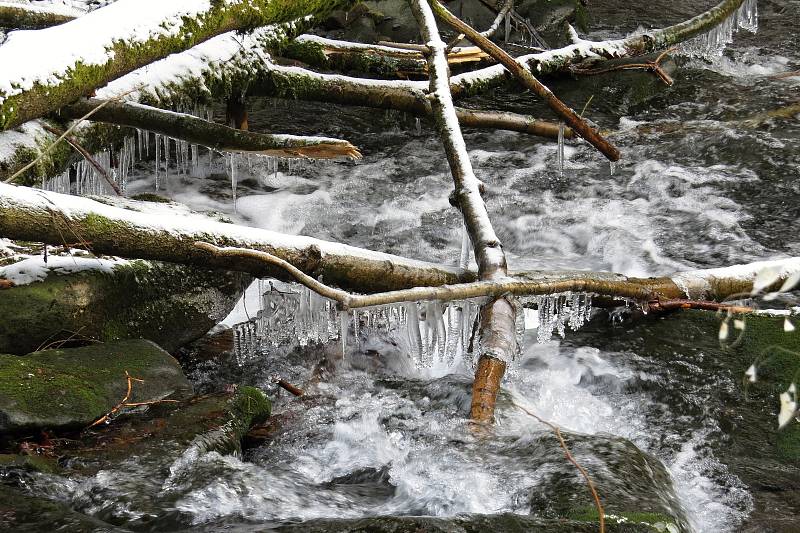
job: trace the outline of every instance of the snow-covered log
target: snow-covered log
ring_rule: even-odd
[[[54,244],[85,243],[95,254],[108,254],[131,258],[151,259],[247,272],[259,277],[288,278],[284,271],[256,261],[235,263],[227,258],[216,259],[194,246],[195,241],[204,241],[223,246],[231,246],[261,250],[286,260],[308,274],[333,285],[362,292],[372,292],[475,280],[473,273],[458,268],[448,267],[306,237],[289,235],[222,222],[190,212],[175,204],[165,204],[106,198],[101,202],[89,198],[66,195],[19,186],[0,184],[0,236],[21,240]]]
[[[164,110],[140,104],[108,101],[92,98],[79,100],[61,109],[61,115],[70,118],[78,119],[93,110],[92,120],[147,130],[226,152],[254,153],[279,157],[303,157],[315,159],[350,158],[360,158],[360,154],[355,146],[346,141],[332,138],[258,133],[233,128],[201,119],[192,115]]]
[[[288,21],[329,10],[347,2],[343,0],[243,0],[235,2],[200,0],[119,0],[114,3],[64,24],[41,30],[12,32],[0,49],[0,62],[3,66],[0,76],[0,128],[5,130],[50,113],[103,85],[128,73],[174,53],[181,52],[224,33]]]
[[[56,5],[46,6],[41,6],[17,2],[0,1],[0,28],[17,29],[37,29],[49,27],[65,23],[82,15],[81,11],[63,6]]]

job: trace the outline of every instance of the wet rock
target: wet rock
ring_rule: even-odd
[[[573,456],[588,471],[597,491],[601,495],[605,513],[619,518],[609,518],[610,522],[623,522],[647,528],[665,528],[669,524],[681,531],[689,531],[689,526],[673,488],[669,473],[658,459],[644,452],[626,439],[610,436],[570,434],[563,433],[564,438]],[[519,441],[515,446],[529,460],[536,462],[544,478],[527,492],[531,514],[548,518],[565,518],[590,521],[597,520],[597,512],[592,495],[585,480],[574,466],[565,460],[563,451],[554,433],[543,433]]]
[[[101,521],[74,511],[62,503],[28,495],[21,491],[0,485],[0,531],[23,533],[38,533],[45,531],[91,532],[95,533],[117,531],[119,530]]]
[[[21,478],[21,483],[36,493],[51,493],[54,487],[65,487],[59,499],[66,501],[74,511],[86,513],[95,519],[134,530],[195,530],[192,513],[178,510],[178,503],[187,493],[218,481],[226,472],[227,461],[238,462],[227,455],[241,456],[241,439],[251,427],[266,420],[271,414],[271,403],[261,390],[251,387],[239,387],[235,392],[197,397],[179,404],[160,404],[153,406],[146,415],[124,417],[106,426],[93,428],[74,439],[60,441],[53,453],[58,454],[61,467],[58,475],[30,475]]]
[[[573,520],[541,518],[508,513],[492,515],[472,515],[447,518],[428,517],[391,516],[356,519],[326,519],[305,521],[296,525],[283,525],[274,531],[301,531],[309,533],[337,532],[348,533],[482,533],[490,531],[517,533],[545,532],[550,533],[594,533],[600,530],[596,523]],[[634,524],[614,524],[605,529],[610,533],[654,533],[655,529]]]
[[[2,290],[0,301],[0,353],[24,354],[59,340],[86,338],[107,341],[130,338],[143,338],[151,340],[171,352],[180,346],[200,337],[228,314],[251,279],[245,274],[214,270],[206,270],[187,266],[138,260],[97,259],[92,256],[50,256],[46,263],[39,254],[0,268],[0,279],[10,280],[14,286]]]
[[[128,402],[147,402],[185,394],[192,389],[176,360],[152,342],[140,339],[101,344],[81,348],[45,350],[24,356],[0,355],[0,434],[17,434],[45,428],[54,429],[75,429],[84,427],[110,411],[126,397],[128,382],[126,373],[140,381],[133,381]]]

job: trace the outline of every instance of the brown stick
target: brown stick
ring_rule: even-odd
[[[467,24],[460,20],[436,0],[430,0],[430,4],[437,15],[458,31],[465,34],[467,38],[507,68],[525,87],[533,91],[547,102],[547,103],[577,134],[595,147],[611,161],[617,161],[621,158],[619,150],[604,138],[570,108],[559,99],[545,86],[540,82],[524,67],[497,45]]]
[[[63,139],[71,146],[87,161],[110,186],[118,196],[123,196],[123,194],[117,183],[110,177],[106,171],[94,158],[89,152],[78,143],[76,139],[66,134]],[[55,135],[61,136],[64,132],[52,127],[45,123],[42,124],[43,129]]]
[[[599,527],[600,533],[604,533],[605,529],[605,518],[604,509],[596,489],[592,480],[585,469],[580,465],[571,453],[562,435],[558,426],[540,417],[516,402],[511,402],[518,408],[530,416],[551,428],[555,434],[563,450],[568,461],[576,467],[584,478],[592,495],[599,517]]]
[[[648,303],[649,309],[656,312],[661,312],[680,309],[694,309],[716,311],[725,311],[731,313],[752,313],[755,309],[751,307],[730,305],[728,304],[709,301],[703,301],[676,299],[668,299],[664,300],[656,300]]]
[[[122,400],[107,413],[88,426],[87,429],[94,427],[107,421],[116,413],[126,407],[132,407],[157,404],[160,403],[177,403],[177,400],[171,400],[165,399],[142,402],[128,402],[132,391],[132,385],[133,381],[143,383],[145,380],[131,377],[126,369],[125,373],[127,381],[127,390]]]

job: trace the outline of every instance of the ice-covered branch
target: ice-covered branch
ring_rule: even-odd
[[[559,99],[528,70],[518,63],[507,53],[489,39],[455,16],[436,0],[430,0],[430,4],[437,15],[448,24],[465,35],[470,40],[509,70],[523,86],[532,91],[545,101],[553,111],[563,119],[577,134],[595,147],[611,161],[619,161],[620,155],[619,150],[605,139],[573,110]]]
[[[92,120],[148,130],[219,150],[230,152],[256,153],[280,157],[303,157],[315,159],[348,158],[360,158],[361,155],[355,146],[346,141],[332,138],[257,133],[233,128],[201,119],[192,115],[164,110],[140,104],[117,102],[109,102],[92,116]],[[61,109],[61,115],[70,118],[79,118],[108,101],[94,98],[80,100]]]
[[[228,32],[288,21],[330,9],[347,1],[320,2],[316,0],[243,0],[236,2],[197,0],[119,0],[77,19],[55,27],[29,32],[12,32],[0,49],[0,64],[4,65],[0,77],[0,128],[5,130],[50,113],[103,85],[128,73],[174,53],[181,52],[221,34]]]

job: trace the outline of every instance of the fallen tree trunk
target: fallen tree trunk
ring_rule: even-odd
[[[89,199],[5,184],[0,184],[0,235],[13,239],[57,244],[78,243],[97,254],[111,254],[126,257],[169,261],[201,266],[237,270],[259,277],[289,278],[284,270],[255,261],[235,266],[228,258],[215,259],[193,245],[197,241],[206,241],[222,246],[233,246],[262,250],[288,261],[313,277],[323,279],[328,283],[357,291],[372,292],[475,280],[474,273],[457,268],[433,264],[301,236],[293,236],[220,222],[200,215],[188,213],[175,204],[159,204],[107,198],[102,203]]]
[[[791,278],[800,274],[800,258],[789,258],[711,269],[685,271],[662,277],[636,278],[606,272],[560,271],[513,272],[496,280],[477,281],[475,272],[429,263],[301,236],[288,235],[216,221],[206,216],[188,212],[179,205],[106,198],[102,201],[0,183],[0,237],[59,245],[66,242],[83,243],[97,253],[132,258],[151,259],[244,272],[261,277],[271,276],[286,280],[296,279],[282,267],[268,268],[260,257],[241,258],[241,249],[262,251],[286,261],[306,274],[332,285],[360,293],[374,293],[399,290],[404,292],[377,294],[358,301],[360,307],[415,300],[450,300],[511,294],[519,296],[576,292],[588,292],[615,298],[674,300],[679,299],[722,301],[737,296],[750,294],[755,280],[764,271],[773,271],[774,279],[759,292],[777,291]],[[214,258],[195,245],[196,241],[215,243],[225,251],[235,249]]]
[[[92,116],[92,120],[147,130],[198,144],[221,151],[251,153],[282,157],[303,157],[315,159],[328,159],[341,157],[360,158],[361,155],[355,146],[346,141],[332,138],[257,133],[221,125],[187,114],[168,111],[140,104],[116,102],[91,98],[79,100],[61,109],[60,114],[68,118],[79,119],[91,111],[97,109]]]
[[[34,32],[13,32],[0,48],[0,64],[5,65],[0,78],[0,128],[5,130],[50,113],[103,85],[141,67],[174,53],[181,52],[221,34],[276,23],[285,22],[332,9],[348,0],[324,2],[316,0],[244,0],[237,2],[211,2],[200,0],[176,2],[165,2],[161,0],[119,0],[114,3],[67,23]],[[52,54],[49,48],[63,46],[69,42],[70,54]]]

